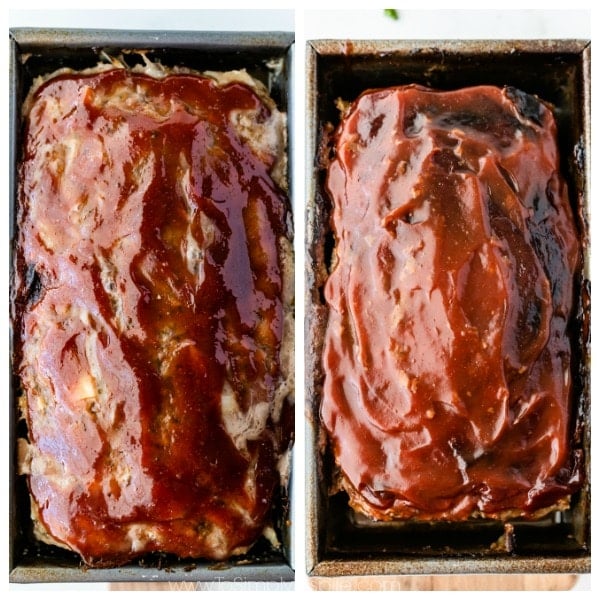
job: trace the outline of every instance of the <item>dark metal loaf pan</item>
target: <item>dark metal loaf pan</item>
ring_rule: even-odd
[[[66,67],[81,69],[96,65],[104,55],[115,56],[123,55],[127,64],[132,65],[142,61],[139,55],[122,52],[134,49],[144,50],[149,58],[170,66],[183,66],[201,71],[244,69],[265,84],[280,109],[289,113],[291,92],[290,83],[291,55],[294,35],[286,32],[175,32],[96,30],[14,29],[10,31],[11,60],[10,65],[11,172],[10,179],[10,211],[11,245],[15,228],[16,166],[19,155],[21,128],[20,107],[35,77]],[[83,567],[79,557],[73,553],[34,541],[31,530],[29,499],[24,478],[17,476],[15,449],[17,436],[23,433],[17,419],[15,396],[18,392],[18,381],[11,373],[11,397],[10,428],[11,452],[9,568],[11,582],[22,583],[32,582],[199,581],[293,581],[294,572],[290,564],[289,493],[283,491],[277,502],[275,518],[280,525],[280,534],[284,542],[281,551],[275,551],[266,543],[258,542],[248,554],[222,563],[204,561],[178,560],[169,556],[151,555],[122,568],[92,569]],[[268,64],[279,59],[281,68]]]
[[[569,572],[578,573],[590,571],[590,485],[574,496],[569,510],[552,514],[537,522],[513,521],[512,550],[501,546],[495,552],[489,548],[503,533],[503,524],[483,519],[461,523],[373,522],[357,515],[348,507],[346,494],[329,495],[335,465],[319,417],[322,382],[321,354],[327,311],[322,292],[334,239],[329,228],[330,202],[324,189],[323,149],[327,143],[327,128],[340,122],[335,99],[353,101],[365,89],[416,83],[442,89],[453,89],[481,84],[512,85],[555,105],[563,173],[566,177],[586,256],[586,264],[576,281],[578,314],[572,331],[575,351],[574,439],[584,450],[589,483],[590,463],[590,419],[589,254],[590,42],[577,40],[519,41],[353,41],[320,40],[307,42],[307,86],[308,174],[306,240],[306,314],[305,383],[307,407],[307,572],[312,576],[401,574]]]

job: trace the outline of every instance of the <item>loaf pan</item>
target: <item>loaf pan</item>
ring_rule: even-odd
[[[35,77],[66,67],[78,70],[94,66],[99,62],[122,55],[130,67],[143,59],[133,50],[143,50],[148,58],[168,66],[183,66],[200,71],[244,69],[265,84],[280,109],[289,113],[291,56],[294,35],[287,32],[186,32],[43,29],[11,29],[10,34],[10,227],[11,249],[15,226],[16,169],[21,141],[21,105]],[[40,543],[33,539],[28,492],[25,479],[17,475],[16,454],[16,439],[23,434],[24,423],[18,421],[15,396],[18,392],[18,382],[11,367],[10,406],[10,503],[9,580],[15,583],[52,582],[181,581],[234,581],[238,583],[262,581],[293,581],[294,573],[291,563],[290,495],[288,490],[281,490],[274,510],[282,545],[281,550],[274,550],[261,539],[248,554],[223,562],[179,560],[167,555],[150,555],[121,568],[93,569],[84,567],[76,554]]]
[[[306,286],[305,309],[306,318],[305,379],[307,410],[307,571],[310,576],[475,573],[581,573],[590,571],[590,346],[589,215],[590,131],[590,41],[583,40],[505,41],[418,41],[316,40],[307,42],[307,125],[308,139],[305,280]],[[584,450],[587,484],[573,497],[570,510],[554,512],[538,522],[514,520],[505,528],[501,522],[479,519],[461,523],[373,522],[353,512],[344,493],[330,494],[334,462],[319,415],[323,376],[321,356],[327,309],[322,293],[334,241],[329,226],[330,202],[324,188],[325,173],[323,155],[327,153],[330,130],[340,122],[336,99],[353,101],[366,89],[415,83],[446,90],[484,84],[513,86],[554,104],[562,165],[585,254],[585,266],[576,281],[576,317],[573,325],[574,367],[574,441]]]

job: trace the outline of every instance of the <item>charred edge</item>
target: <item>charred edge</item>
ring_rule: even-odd
[[[517,110],[522,117],[535,123],[539,126],[542,126],[542,117],[544,109],[543,105],[537,98],[522,91],[514,87],[505,87],[506,96],[513,101]]]
[[[581,277],[575,286],[577,296],[575,304],[576,309],[570,330],[574,333],[571,340],[573,349],[572,360],[572,371],[574,375],[573,386],[573,398],[581,400],[573,402],[576,412],[572,415],[573,423],[573,440],[578,445],[583,444],[584,431],[588,420],[589,406],[589,379],[590,375],[588,366],[590,357],[590,344],[591,340],[590,327],[591,282]]]
[[[326,182],[328,168],[335,157],[335,128],[331,122],[321,123],[314,165],[316,184],[315,196],[313,202],[313,218],[309,225],[309,276],[311,280],[309,284],[311,325],[308,338],[310,347],[308,353],[309,376],[307,381],[311,402],[311,415],[316,434],[315,444],[318,455],[316,462],[317,478],[316,487],[319,521],[332,514],[332,499],[340,490],[341,477],[334,458],[332,443],[321,424],[320,409],[323,390],[324,373],[322,363],[324,337],[329,311],[325,296],[325,286],[331,270],[336,243],[331,221],[333,208],[332,201],[327,191]],[[319,528],[317,532],[319,553],[331,545],[331,524]],[[348,496],[343,509],[349,511]],[[337,517],[343,517],[341,511]],[[325,558],[321,555],[318,560]]]
[[[317,286],[315,299],[321,307],[326,307],[324,288],[326,280],[330,272],[335,245],[335,240],[330,221],[332,209],[332,204],[326,189],[326,173],[335,156],[335,129],[332,123],[328,122],[321,126],[315,166],[318,171],[318,189],[315,200],[316,215],[315,222],[316,231],[312,235],[317,242],[317,247],[315,269],[320,274],[316,282]]]
[[[41,277],[34,265],[28,264],[26,270],[24,284],[23,300],[26,305],[31,305],[36,303],[40,297],[43,289],[43,285]]]

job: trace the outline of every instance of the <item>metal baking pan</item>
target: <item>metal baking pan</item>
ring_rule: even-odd
[[[263,82],[280,109],[290,112],[292,50],[294,35],[288,32],[214,32],[29,29],[11,29],[10,34],[10,230],[11,248],[15,229],[16,167],[19,155],[21,128],[20,107],[35,77],[66,67],[81,69],[94,66],[104,57],[123,55],[126,63],[131,66],[142,60],[139,55],[128,50],[144,50],[148,58],[169,66],[183,66],[198,70],[228,70],[245,68],[250,74]],[[34,541],[30,517],[29,496],[24,478],[17,476],[15,448],[17,436],[22,435],[23,423],[18,423],[15,396],[18,392],[18,382],[11,371],[10,454],[11,473],[10,490],[9,578],[14,583],[50,582],[183,581],[234,581],[238,583],[262,581],[293,581],[294,573],[291,563],[290,492],[283,489],[279,495],[274,517],[283,543],[281,550],[275,551],[263,540],[259,541],[248,554],[223,562],[179,560],[163,555],[151,555],[121,568],[97,569],[85,568],[76,554]]]
[[[307,41],[307,182],[305,296],[306,323],[305,380],[307,411],[307,571],[310,576],[475,573],[582,573],[590,571],[590,360],[589,204],[590,146],[590,41],[580,40],[518,41],[357,41],[319,40]],[[482,519],[462,523],[372,522],[355,514],[348,506],[346,494],[329,495],[334,464],[319,417],[323,373],[320,361],[327,310],[322,293],[334,240],[329,229],[330,202],[324,189],[323,153],[332,127],[340,121],[335,99],[354,100],[365,89],[413,83],[450,90],[479,84],[512,85],[554,104],[557,118],[561,159],[586,256],[584,269],[576,281],[576,306],[578,310],[572,330],[575,360],[574,427],[573,440],[584,449],[588,484],[573,497],[570,510],[556,512],[538,522],[512,521],[504,542],[491,547],[505,532],[502,523]]]

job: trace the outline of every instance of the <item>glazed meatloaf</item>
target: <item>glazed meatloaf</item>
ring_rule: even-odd
[[[89,565],[118,565],[149,551],[220,560],[246,551],[262,534],[274,541],[272,501],[287,478],[287,461],[293,428],[293,271],[291,215],[286,192],[286,120],[262,85],[243,72],[201,74],[149,65],[138,70],[102,66],[85,72],[61,71],[37,83],[24,105],[24,137],[19,179],[13,314],[17,371],[21,384],[21,406],[29,438],[20,442],[20,470],[27,475],[36,535],[44,541],[77,551]]]
[[[514,88],[477,87],[445,92],[412,85],[367,91],[348,107],[335,134],[334,156],[327,172],[326,188],[332,202],[333,260],[324,292],[329,311],[323,354],[324,384],[321,415],[339,471],[338,485],[348,493],[353,508],[375,519],[463,520],[475,516],[499,519],[512,517],[535,518],[550,510],[567,507],[569,496],[582,485],[581,455],[570,447],[572,352],[568,329],[572,314],[574,274],[580,266],[581,252],[565,184],[559,172],[555,122],[549,105]]]

